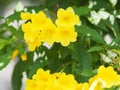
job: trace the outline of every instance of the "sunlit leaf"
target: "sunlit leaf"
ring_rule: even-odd
[[[7,44],[10,42],[5,39],[0,39],[0,50]]]

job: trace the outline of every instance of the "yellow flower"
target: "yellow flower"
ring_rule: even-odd
[[[17,56],[19,52],[17,49],[12,53],[11,61],[12,60],[14,60]]]
[[[37,48],[35,47],[39,47],[41,45],[41,41],[38,36],[33,42],[26,42],[28,45],[28,49],[31,51],[33,51]]]
[[[111,88],[111,87],[120,85],[120,75],[118,75],[116,71],[115,72],[111,66],[110,66],[106,68],[107,67],[101,66],[100,66],[98,70],[97,76],[96,74],[94,77],[93,77],[89,79],[90,89],[91,90],[103,90],[103,88]]]
[[[70,42],[75,42],[77,37],[77,33],[75,32],[75,28],[74,27],[62,26],[58,26],[57,28],[57,32],[55,38],[56,38],[56,42],[60,42],[63,46],[65,46],[69,45]]]
[[[75,14],[72,8],[73,7],[69,7],[65,10],[61,8],[57,11],[57,16],[58,18],[55,23],[57,23],[55,24],[59,26],[60,25],[63,25],[67,26],[65,25],[69,26],[80,25],[80,21],[78,16],[76,15]]]
[[[97,78],[98,77],[102,79],[102,80],[106,82],[107,86],[105,87],[109,88],[113,86],[115,86],[120,85],[120,75],[118,75],[116,71],[113,70],[113,67],[110,66],[106,68],[107,67],[101,66],[98,70]]]
[[[27,59],[27,54],[25,53],[26,54],[22,54],[21,57],[22,61],[26,61]]]
[[[65,73],[58,73],[50,74],[50,71],[49,70],[45,71],[42,69],[38,69],[36,74],[34,75],[33,75],[32,79],[27,79],[26,84],[25,90],[76,90],[78,82],[77,84],[77,81],[73,78],[75,77],[71,74],[66,75]]]
[[[40,34],[41,30],[37,27],[35,26],[37,25],[34,25],[30,22],[27,23],[22,25],[22,29],[24,33],[24,37],[25,41],[28,45],[28,47],[30,51],[34,51],[36,47],[40,46],[41,44]]]
[[[27,20],[31,19],[32,15],[32,14],[25,12],[21,12],[20,17],[22,18],[20,19]]]
[[[89,79],[90,90],[104,90],[102,89],[106,87],[106,82],[104,81],[100,78],[96,76],[93,77]]]
[[[56,80],[55,85],[62,88],[62,90],[75,90],[76,88],[77,83],[75,79],[74,80],[74,76],[70,74],[68,75],[64,74],[66,73],[61,73],[61,76]]]
[[[41,32],[40,36],[42,41],[47,43],[48,45],[52,45],[55,41],[56,28],[55,23],[54,25],[51,21],[51,23],[47,24],[43,30]]]
[[[37,25],[35,26],[41,30],[49,23],[52,22],[51,19],[47,18],[44,12],[42,11],[40,11],[40,12],[32,16],[31,20],[33,25]]]
[[[90,90],[89,87],[89,83],[81,83],[77,84],[76,90]]]

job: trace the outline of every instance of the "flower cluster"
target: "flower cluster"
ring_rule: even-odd
[[[37,73],[34,75],[33,75],[32,79],[27,79],[27,81],[25,82],[27,82],[25,90],[103,90],[103,88],[109,88],[113,86],[117,86],[120,85],[120,75],[117,74],[117,72],[115,72],[111,66],[107,67],[107,68],[103,66],[100,66],[98,70],[98,71],[97,75],[96,75],[89,79],[89,82],[81,83],[79,83],[75,80],[73,75],[71,74],[66,75],[63,71],[63,73],[58,73],[50,74],[50,71],[49,70],[45,71],[42,69],[38,69]]]
[[[100,66],[98,70],[98,71],[97,75],[94,76],[89,79],[89,82],[85,83],[81,83],[77,86],[81,88],[78,90],[103,90],[105,88],[111,88],[111,87],[120,85],[120,75],[117,74],[117,72],[115,72],[111,66],[107,67],[107,68],[103,66]]]
[[[70,7],[69,7],[65,10],[61,8],[58,10],[57,15],[58,18],[54,21],[56,22],[54,24],[51,19],[48,17],[46,15],[43,11],[41,11],[35,14],[33,14],[22,12],[21,14],[21,18],[24,20],[30,20],[26,23],[22,24],[22,29],[24,33],[24,37],[25,41],[28,45],[30,51],[34,51],[37,46],[38,48],[41,44],[43,42],[48,43],[46,44],[51,45],[55,42],[61,43],[64,47],[65,46],[69,45],[70,42],[75,42],[77,37],[77,33],[75,31],[75,27],[73,26],[81,24],[80,23],[79,17],[77,15],[76,16],[72,8]]]
[[[49,70],[45,71],[42,69],[38,69],[37,73],[32,77],[32,80],[28,79],[27,78],[27,82],[25,90],[76,90],[77,82],[74,78],[74,76],[70,74],[66,75],[65,73],[58,73],[50,74],[50,71]]]

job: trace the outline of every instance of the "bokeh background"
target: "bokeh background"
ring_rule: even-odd
[[[6,17],[10,15],[14,12],[14,7],[15,9],[16,5],[21,4],[25,7],[26,6],[35,6],[39,5],[41,0],[0,0],[0,16]],[[7,67],[6,67],[0,71],[0,90],[12,90],[11,83],[11,77],[15,63],[17,62],[17,58],[16,60],[10,62]],[[25,90],[23,88],[24,88],[24,84],[23,87],[22,86],[21,90]],[[25,78],[24,76],[23,80],[23,82]],[[2,23],[1,21],[0,23]]]

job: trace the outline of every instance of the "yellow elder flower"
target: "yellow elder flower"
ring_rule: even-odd
[[[62,90],[76,90],[77,81],[75,80],[73,75],[69,74],[69,75],[64,74],[66,73],[61,73],[61,74],[60,78],[59,76],[55,83],[55,85],[62,88]]]
[[[38,38],[40,37],[36,38],[36,40],[32,42],[26,42],[28,45],[28,49],[31,51],[33,51],[37,48],[35,47],[39,47],[41,44],[41,40]]]
[[[25,32],[30,32],[41,31],[40,28],[36,27],[38,26],[30,22],[26,22],[28,23],[22,24],[22,31]]]
[[[20,17],[22,18],[20,19],[27,20],[31,19],[31,18],[33,14],[28,13],[24,12],[21,12]]]
[[[11,60],[14,60],[18,54],[20,52],[16,49],[12,54]]]
[[[49,70],[45,71],[42,69],[38,69],[36,74],[34,75],[33,75],[32,79],[27,79],[26,84],[25,90],[76,90],[77,84],[78,84],[76,80],[75,80],[73,75],[69,74],[67,75],[64,73],[58,73],[50,74],[50,71]]]
[[[21,57],[22,61],[26,61],[27,59],[27,54],[25,53],[26,54],[22,54]]]
[[[57,11],[57,16],[58,18],[55,23],[56,23],[57,26],[62,25],[64,25],[67,26],[65,25],[69,26],[80,25],[80,21],[78,15],[75,15],[74,10],[73,11],[72,7],[69,7],[65,10],[61,8]]]
[[[41,44],[40,34],[41,30],[37,27],[35,26],[37,25],[34,25],[30,22],[27,23],[22,25],[22,29],[24,33],[24,37],[25,41],[28,45],[28,47],[30,51],[34,51],[36,47],[40,46]]]
[[[107,68],[103,66],[100,66],[98,70],[97,76],[96,74],[94,77],[93,77],[89,79],[90,89],[91,90],[103,90],[103,88],[111,88],[111,87],[120,85],[120,75],[117,74],[117,72],[115,72],[111,66],[107,67]]]
[[[78,84],[77,85],[76,90],[89,90],[89,83],[80,83]]]
[[[100,78],[96,76],[95,76],[89,79],[90,89],[91,90],[104,90],[102,89],[106,87],[106,82],[104,81]]]
[[[52,22],[51,19],[47,18],[44,12],[42,11],[40,11],[40,12],[32,16],[31,20],[33,25],[37,25],[35,26],[41,30],[47,25],[47,24]]]
[[[60,42],[63,46],[65,46],[69,45],[70,42],[75,42],[77,37],[77,32],[75,32],[75,28],[74,27],[62,26],[58,26],[57,28],[57,32],[55,38],[56,38],[56,42]]]
[[[107,86],[105,87],[109,88],[113,86],[115,86],[120,85],[120,75],[118,75],[116,71],[114,71],[113,67],[110,66],[106,68],[107,67],[101,66],[98,70],[97,78],[98,77],[102,79],[102,80],[106,82]]]
[[[55,40],[56,28],[55,23],[54,25],[51,21],[51,23],[47,24],[43,30],[41,32],[40,37],[42,41],[47,43],[48,45],[52,45],[53,44]]]

